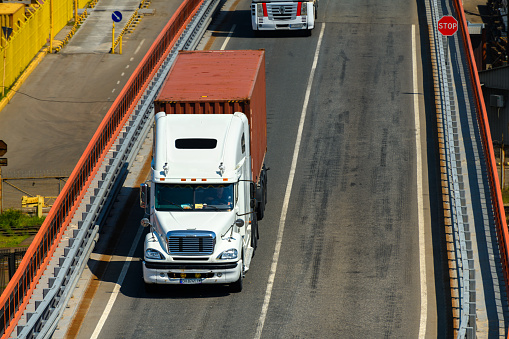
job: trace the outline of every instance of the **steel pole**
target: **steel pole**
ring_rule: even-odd
[[[115,54],[114,50],[115,46],[114,44],[115,42],[115,25],[113,21],[112,32],[112,43],[111,54]]]

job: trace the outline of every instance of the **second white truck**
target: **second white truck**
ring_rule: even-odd
[[[251,17],[252,29],[256,32],[264,31],[287,30],[297,30],[304,31],[310,36],[312,31],[315,26],[315,20],[317,17],[318,0],[308,1],[269,0],[252,0],[251,7]]]

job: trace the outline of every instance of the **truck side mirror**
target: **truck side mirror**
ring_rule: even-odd
[[[145,228],[146,227],[152,226],[151,225],[148,218],[143,218],[141,221],[141,226]]]
[[[148,206],[148,186],[146,183],[142,183],[140,186],[140,206],[141,208],[146,209]]]

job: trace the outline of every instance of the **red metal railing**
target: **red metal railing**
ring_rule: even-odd
[[[120,132],[137,102],[178,38],[197,11],[203,0],[185,0],[166,25],[132,75],[104,118],[69,178],[61,193],[58,197],[13,277],[0,297],[0,335],[4,338],[10,335],[21,316],[32,294],[34,289],[52,256],[64,232],[72,218],[80,202],[106,154]]]
[[[505,215],[497,168],[494,153],[490,130],[483,96],[478,75],[477,67],[475,61],[462,3],[461,1],[455,0],[454,5],[457,13],[458,13],[459,31],[463,38],[463,42],[468,62],[474,97],[479,114],[477,115],[486,162],[488,175],[490,184],[491,198],[493,206],[493,210],[496,226],[501,260],[506,286],[507,295],[509,298],[509,235]]]

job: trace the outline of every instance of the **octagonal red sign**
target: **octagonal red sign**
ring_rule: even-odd
[[[438,29],[441,34],[447,36],[451,36],[455,34],[458,28],[458,23],[456,19],[452,16],[443,16],[438,22]]]

